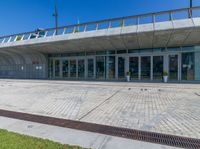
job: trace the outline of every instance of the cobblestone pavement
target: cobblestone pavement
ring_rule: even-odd
[[[88,122],[127,128],[170,134],[195,138],[200,138],[200,84],[173,84],[151,83],[144,83],[100,82],[50,81],[17,80],[0,80],[0,109],[10,110],[15,111],[35,114],[67,119],[78,120]]]

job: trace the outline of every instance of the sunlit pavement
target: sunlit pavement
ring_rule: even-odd
[[[152,83],[137,83],[115,82],[103,82],[69,81],[27,80],[0,80],[0,88],[1,92],[0,101],[0,109],[15,111],[48,116],[59,118],[69,119],[114,126],[142,130],[170,134],[200,139],[200,84],[174,84]]]

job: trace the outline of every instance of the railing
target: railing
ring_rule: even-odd
[[[103,20],[99,21],[86,23],[73,25],[65,26],[57,28],[51,28],[43,30],[33,31],[35,32],[29,32],[0,37],[0,44],[20,41],[41,38],[51,37],[59,35],[72,34],[83,32],[99,30],[113,28],[119,27],[123,27],[137,25],[160,22],[171,21],[181,19],[200,17],[200,6],[197,7],[180,9],[167,11],[159,12],[152,13],[139,15],[124,17],[111,19],[107,20]]]

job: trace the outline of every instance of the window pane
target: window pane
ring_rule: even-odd
[[[150,76],[151,72],[150,74],[151,70],[151,57],[149,56],[144,56],[146,57],[141,57],[141,79],[142,79],[146,80],[144,79],[150,80]]]
[[[88,59],[88,78],[93,78],[94,76],[94,59]]]
[[[65,78],[68,77],[68,60],[64,60],[63,62],[62,69],[63,73],[62,71],[63,74],[63,78],[64,76]]]
[[[119,57],[118,60],[118,78],[120,79],[124,79],[125,77],[125,58],[123,57]]]
[[[172,80],[178,80],[178,55],[170,55],[169,58],[169,79]]]
[[[163,74],[163,56],[154,56],[153,59],[153,79],[156,80],[162,80]]]
[[[133,80],[137,80],[138,78],[138,70],[139,66],[138,63],[139,65],[138,60],[139,60],[138,57],[130,57],[129,60],[129,70],[131,75],[131,79]]]
[[[55,77],[60,77],[60,62],[61,61],[57,60],[55,62]]]
[[[85,74],[85,61],[83,60],[78,60],[78,77],[80,78],[84,78]]]
[[[105,57],[103,56],[97,56],[96,59],[96,73],[97,79],[105,79]]]
[[[75,78],[76,76],[76,60],[70,60],[70,77],[71,77]]]
[[[109,56],[108,59],[108,71],[109,77],[108,75],[109,79],[111,79],[115,78],[115,56]]]
[[[183,53],[182,56],[182,80],[194,80],[194,53],[192,52],[190,53]]]

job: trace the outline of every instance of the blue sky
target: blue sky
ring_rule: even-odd
[[[59,26],[62,26],[77,23],[77,18],[79,18],[81,23],[85,22],[124,16],[131,15],[147,13],[157,11],[161,11],[173,9],[184,8],[189,6],[189,0],[57,0],[58,4],[59,12]],[[56,0],[0,0],[0,20],[1,18],[0,27],[0,36],[6,35],[23,32],[32,31],[38,28],[47,28],[55,26],[54,19],[52,16],[54,9],[54,5]],[[195,6],[200,6],[200,0],[193,0]]]

